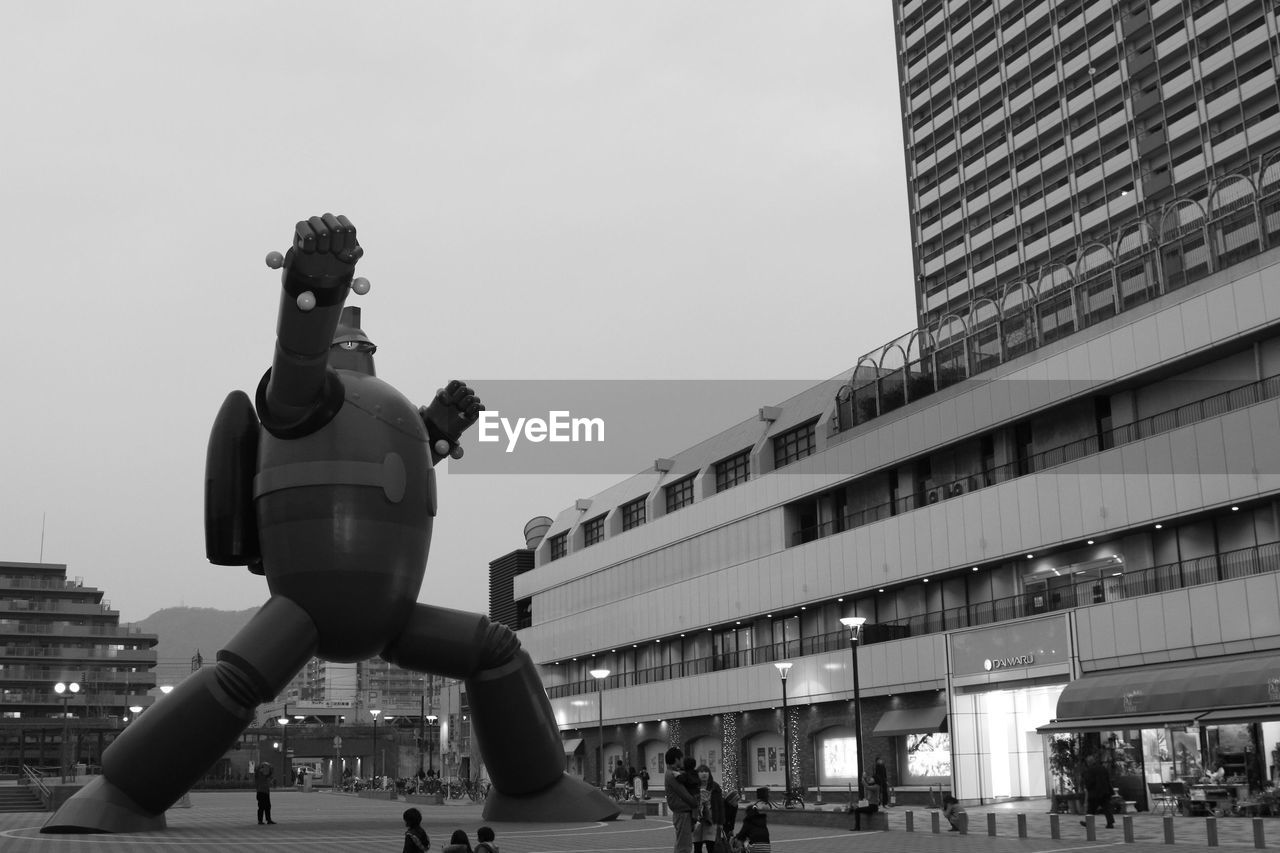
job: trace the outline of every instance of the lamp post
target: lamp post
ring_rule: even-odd
[[[603,680],[609,676],[611,670],[605,669],[590,669],[590,675],[597,680],[598,694],[598,726],[599,748],[597,765],[598,773],[598,786],[603,790],[604,786],[603,781],[603,764],[604,760],[603,749],[603,701],[602,697],[603,685]]]
[[[68,704],[70,696],[80,692],[80,684],[76,682],[67,683],[59,682],[54,685],[55,693],[62,697],[63,705],[63,731],[62,735],[63,769],[62,782],[68,781],[68,772],[70,761],[70,753],[68,748],[69,730],[68,717],[69,719]]]
[[[373,762],[374,776],[380,776],[381,774],[378,768],[378,751],[377,728],[378,718],[381,713],[381,709],[370,709],[369,713],[373,716],[373,747],[374,751]]]
[[[130,710],[134,716],[133,718],[136,719],[138,715],[142,712],[143,708],[139,705],[130,706],[128,710]]]
[[[863,740],[859,682],[859,674],[857,650],[861,630],[866,621],[866,617],[845,617],[840,620],[843,625],[850,629],[850,644],[852,659],[852,667],[854,699],[856,748],[857,782],[858,800],[862,799],[864,795],[863,776]],[[881,792],[882,798],[886,794]]]
[[[784,744],[784,807],[789,806],[792,798],[790,782],[790,744],[787,702],[787,679],[789,671],[793,664],[788,661],[774,663],[780,675],[782,687],[783,710],[782,729]]]
[[[426,735],[427,759],[427,769],[428,773],[432,773],[433,767],[432,742],[430,734]],[[439,717],[433,714],[429,714],[426,718],[427,723],[433,730]]]
[[[291,761],[289,757],[288,742],[288,725],[290,721],[288,714],[288,703],[285,703],[282,716],[276,721],[280,724],[282,731],[282,774],[281,783],[282,787],[286,785],[292,786],[293,780]]]

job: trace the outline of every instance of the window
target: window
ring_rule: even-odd
[[[646,523],[646,498],[642,496],[622,506],[621,510],[622,516],[622,530],[626,531]]]
[[[812,454],[815,449],[815,421],[792,429],[773,438],[774,450],[774,468],[779,468]]]
[[[593,545],[601,541],[604,537],[604,529],[605,515],[601,515],[584,523],[584,547]]]
[[[562,532],[550,538],[550,560],[553,561],[561,558],[565,556],[567,552],[567,532]]]
[[[746,481],[749,479],[749,462],[750,450],[748,449],[717,463],[715,467],[716,487],[716,493],[720,492]]]
[[[666,512],[671,513],[683,507],[693,503],[693,494],[694,474],[665,487],[666,501]]]

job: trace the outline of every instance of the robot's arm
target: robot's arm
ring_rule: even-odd
[[[452,380],[446,388],[438,390],[436,396],[429,406],[420,407],[419,411],[429,436],[433,464],[437,464],[446,457],[461,458],[464,451],[458,442],[463,432],[475,423],[484,407],[480,400],[462,380]]]
[[[352,281],[354,266],[364,253],[357,240],[356,229],[346,217],[327,214],[296,223],[293,245],[283,260],[282,288],[275,352],[271,369],[260,386],[257,399],[258,414],[265,428],[277,436],[287,438],[308,434],[328,422],[342,405],[342,386],[336,374],[328,370],[328,353]]]

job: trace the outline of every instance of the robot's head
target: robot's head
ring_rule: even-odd
[[[347,370],[374,376],[375,372],[373,358],[376,347],[360,328],[360,307],[348,306],[343,309],[330,349],[329,364],[336,369]]]

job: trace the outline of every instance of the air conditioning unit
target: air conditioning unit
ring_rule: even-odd
[[[942,499],[941,488],[932,488],[927,491],[927,503],[932,504],[938,503]]]
[[[962,495],[966,492],[966,481],[959,481],[950,485],[950,489],[949,496],[952,497]]]

